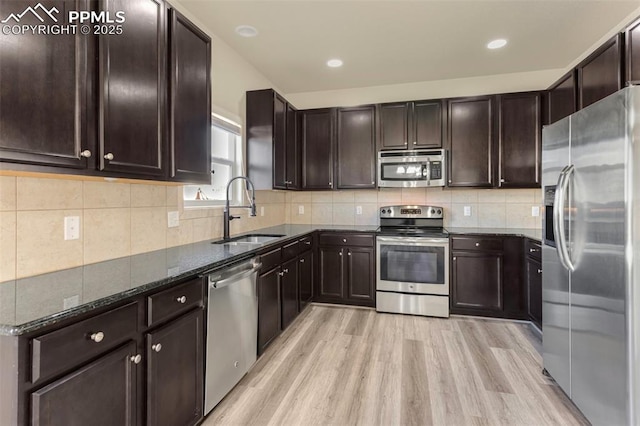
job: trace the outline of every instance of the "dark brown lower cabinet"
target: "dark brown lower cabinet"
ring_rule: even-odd
[[[342,261],[343,251],[342,247],[319,247],[319,274],[318,297],[320,299],[334,298],[339,299],[343,298],[343,263]]]
[[[452,314],[463,314],[518,319],[527,319],[526,306],[526,292],[523,285],[522,269],[523,261],[523,243],[521,237],[513,236],[457,235],[450,238],[451,256],[450,297],[450,310]]]
[[[294,320],[298,313],[298,258],[294,258],[282,264],[280,273],[281,309],[281,328],[282,330],[286,329],[293,320]]]
[[[134,361],[137,354],[136,343],[132,341],[127,344],[99,358],[93,362],[32,393],[30,398],[32,415],[31,424],[39,426],[104,425],[135,425],[137,413],[137,365]]]
[[[373,248],[350,247],[347,251],[347,273],[348,277],[347,282],[347,298],[351,300],[360,300],[366,303],[373,303],[373,292],[372,283],[375,282],[375,271],[372,265],[375,265],[374,252]]]
[[[258,276],[258,354],[261,354],[271,342],[276,337],[280,334],[280,293],[279,276],[280,268],[276,267]]]
[[[203,313],[202,309],[197,309],[148,334],[147,335],[147,425],[193,425],[199,422],[203,415],[203,350],[204,346]]]
[[[539,327],[541,327],[542,321],[542,267],[539,261],[528,258],[525,264],[526,283],[528,296],[527,301],[527,312],[531,321],[535,323]]]
[[[301,311],[310,303],[313,298],[313,284],[314,276],[313,251],[309,250],[299,256],[298,260],[299,264],[298,265],[299,311]]]

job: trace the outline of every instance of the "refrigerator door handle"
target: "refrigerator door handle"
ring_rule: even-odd
[[[566,200],[566,194],[571,176],[574,171],[574,165],[569,165],[564,168],[560,174],[555,195],[553,215],[554,217],[554,225],[553,223],[554,236],[557,243],[557,250],[561,264],[569,271],[575,271],[575,267],[571,261],[567,246],[565,235],[564,216],[564,204]]]

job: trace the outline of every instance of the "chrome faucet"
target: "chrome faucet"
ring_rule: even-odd
[[[241,216],[236,216],[230,215],[229,192],[230,187],[233,181],[240,179],[245,180],[249,185],[251,189],[251,197],[249,206],[234,206],[234,208],[246,208],[250,209],[250,216],[255,217],[256,215],[255,191],[254,186],[250,179],[244,176],[238,176],[231,179],[228,183],[226,189],[226,199],[224,212],[223,217],[224,222],[223,235],[224,240],[228,240],[230,237],[229,233],[230,221],[234,219],[239,219]]]

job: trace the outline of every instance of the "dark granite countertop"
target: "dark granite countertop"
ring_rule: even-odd
[[[21,335],[75,316],[154,289],[158,289],[184,279],[253,257],[258,251],[317,230],[325,230],[375,232],[378,226],[282,225],[256,230],[249,233],[285,235],[265,245],[246,244],[233,246],[218,244],[212,244],[213,240],[205,241],[97,263],[26,278],[0,283],[0,335]]]
[[[472,227],[471,228],[465,227],[446,227],[447,231],[451,234],[460,234],[483,235],[511,235],[525,237],[541,242],[542,240],[542,229],[514,228],[494,228]]]

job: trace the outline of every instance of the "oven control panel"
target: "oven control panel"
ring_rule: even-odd
[[[404,205],[398,206],[385,206],[380,208],[379,215],[380,218],[434,218],[438,219],[443,218],[443,208],[438,206],[426,206]]]

